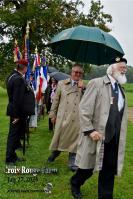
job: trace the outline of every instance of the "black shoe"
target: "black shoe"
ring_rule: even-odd
[[[71,192],[74,198],[77,199],[81,199],[82,197],[80,190],[80,186],[78,186],[72,183],[72,177],[70,181],[71,188]]]
[[[53,159],[50,155],[47,160],[48,163],[54,162],[54,157]]]
[[[55,158],[56,160],[56,155],[55,157],[52,153],[48,158],[47,161],[49,163],[54,162]]]
[[[18,162],[22,162],[27,160],[26,159],[22,157],[17,157],[16,161]]]
[[[53,160],[57,159],[55,158],[59,156],[60,152],[61,151],[53,151],[52,153],[48,158],[47,162],[50,163],[55,161]]]

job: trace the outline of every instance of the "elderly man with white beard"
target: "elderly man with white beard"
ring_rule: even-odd
[[[78,169],[74,175],[72,176],[70,181],[71,185],[71,191],[73,196],[78,199],[82,198],[80,190],[81,185],[83,185],[87,179],[91,177],[94,171],[99,171],[98,184],[98,199],[113,199],[113,192],[115,175],[121,175],[123,165],[125,145],[126,138],[127,122],[127,105],[125,96],[124,91],[120,84],[126,83],[126,78],[125,74],[127,70],[126,63],[127,65],[127,61],[125,58],[121,58],[117,57],[117,58],[111,60],[110,64],[107,70],[107,75],[103,77],[94,79],[90,81],[82,99],[79,106],[80,126],[81,132],[78,145],[76,159],[76,164],[78,167]]]

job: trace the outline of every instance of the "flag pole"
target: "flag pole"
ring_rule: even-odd
[[[25,58],[28,62],[28,66],[26,76],[26,80],[29,81],[30,79],[30,74],[31,70],[30,67],[30,58],[29,60],[30,54],[29,41],[29,37],[30,25],[29,27],[30,22],[28,20],[27,22],[26,30],[25,41]]]
[[[29,42],[29,35],[30,25],[29,27],[30,22],[28,20],[27,22],[26,31],[25,40],[25,44],[24,57],[25,59],[28,63],[27,71],[25,77],[25,78],[28,83],[29,85],[30,83],[30,75],[31,71],[30,66],[30,61],[29,56],[30,58]],[[25,135],[26,137],[26,134],[28,139],[29,131],[29,117],[27,117],[26,120],[26,124],[23,140],[23,155],[25,155]],[[29,140],[28,141],[29,143]]]

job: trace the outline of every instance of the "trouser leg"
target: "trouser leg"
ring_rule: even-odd
[[[49,163],[54,161],[56,158],[57,157],[60,155],[61,151],[55,150],[56,151],[52,151],[51,155],[49,156],[47,161],[49,162]]]
[[[76,153],[70,153],[69,151],[68,163],[68,167],[73,171],[77,170],[77,168],[78,168],[75,164]]]
[[[17,145],[20,139],[19,133],[18,129],[19,131],[19,120],[16,124],[12,124],[12,119],[10,119],[10,123],[9,132],[7,140],[7,144],[6,155],[6,162],[15,162],[17,158],[17,156],[15,152]]]
[[[114,171],[108,170],[102,170],[99,172],[98,185],[98,197],[99,195],[98,199],[113,199],[113,194],[114,180],[115,174],[114,176]]]
[[[82,169],[78,168],[75,174],[73,175],[71,179],[71,183],[78,186],[79,187],[84,184],[86,180],[90,178],[93,174],[93,169]]]
[[[87,179],[91,177],[93,173],[93,169],[78,169],[75,174],[74,174],[70,180],[71,188],[71,192],[74,198],[79,199],[83,198],[82,197],[82,195],[80,191],[80,186],[84,184]]]
[[[118,143],[116,143],[116,137],[114,136],[112,140],[108,143],[105,143],[104,148],[104,152],[103,165],[102,169],[99,173],[98,184],[98,193],[99,199],[113,199],[113,195],[114,181],[117,168],[117,161],[118,147]]]
[[[22,147],[21,141],[19,140],[16,146],[16,149],[21,149]]]

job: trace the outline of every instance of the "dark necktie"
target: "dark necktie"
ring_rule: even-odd
[[[115,83],[114,86],[115,84],[114,91],[114,96],[116,100],[116,103],[118,103],[118,97],[119,93],[118,90],[119,92],[118,87],[118,83],[116,81]]]
[[[74,80],[73,86],[77,85],[79,83],[75,81]]]

